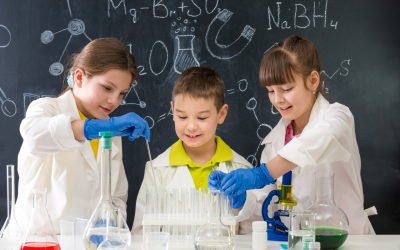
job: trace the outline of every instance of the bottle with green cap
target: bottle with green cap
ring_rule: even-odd
[[[98,133],[102,138],[100,139],[101,151],[101,170],[100,174],[101,186],[101,194],[99,202],[91,216],[84,233],[84,245],[87,250],[96,250],[105,239],[107,232],[106,221],[113,220],[109,223],[116,232],[120,234],[120,237],[129,247],[131,243],[131,234],[124,218],[120,216],[121,212],[115,213],[116,209],[118,209],[112,197],[111,191],[112,177],[111,179],[112,168],[111,164],[112,156],[111,157],[112,149],[112,137],[114,136],[114,132],[106,131]],[[112,217],[107,218],[107,215],[114,215],[113,219]]]
[[[114,132],[108,131],[104,131],[106,132],[101,132],[98,134],[102,137],[100,141],[101,141],[101,148],[104,149],[112,149],[112,137],[114,136]]]

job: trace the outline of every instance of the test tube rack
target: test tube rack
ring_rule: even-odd
[[[194,238],[198,229],[203,225],[207,223],[207,214],[212,198],[212,194],[208,192],[203,188],[196,190],[195,188],[179,189],[164,189],[160,188],[158,189],[146,190],[146,212],[143,217],[142,223],[143,227],[143,247],[145,250],[145,232],[170,232],[168,247],[170,249],[194,249]],[[221,195],[221,219],[222,223],[228,226],[235,234],[236,226],[236,221],[231,209],[229,197]]]

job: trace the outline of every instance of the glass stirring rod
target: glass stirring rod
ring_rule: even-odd
[[[149,144],[147,139],[145,139],[148,153],[149,157],[152,170],[154,181],[155,184],[157,184],[156,181],[154,169],[152,162],[152,159],[150,151]]]

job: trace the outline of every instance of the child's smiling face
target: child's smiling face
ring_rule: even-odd
[[[120,105],[124,95],[129,91],[132,80],[132,76],[129,72],[117,69],[112,69],[101,75],[96,75],[89,78],[85,76],[83,70],[77,69],[75,73],[75,85],[73,93],[78,98],[77,103],[78,108],[85,117],[90,118],[104,119]]]
[[[282,116],[283,119],[288,120],[306,119],[308,121],[310,113],[316,98],[316,95],[312,93],[317,89],[319,82],[319,77],[317,72],[313,71],[307,78],[305,84],[303,78],[299,75],[293,74],[294,78],[294,82],[278,85],[267,86],[269,99],[274,106],[279,112]]]
[[[214,102],[214,98],[194,98],[188,95],[179,94],[174,97],[174,101],[171,104],[173,112],[173,119],[175,123],[175,130],[177,135],[187,147],[196,148],[211,145],[214,141],[217,125],[223,123],[227,113],[228,106],[225,104],[218,113]]]

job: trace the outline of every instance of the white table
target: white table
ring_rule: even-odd
[[[400,250],[400,235],[350,235],[344,244],[344,245],[339,248],[339,250]],[[236,250],[252,250],[251,241],[251,235],[238,235],[235,240],[236,244]],[[132,236],[132,246],[128,249],[142,249],[142,236],[134,235],[136,236]],[[285,244],[284,242],[268,241],[268,250],[280,250],[284,249],[279,244]],[[9,247],[11,243],[15,243],[15,240],[4,239],[0,239],[0,250],[10,249]]]

